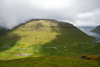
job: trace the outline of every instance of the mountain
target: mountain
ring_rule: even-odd
[[[96,52],[98,52],[100,49],[98,47],[90,48],[92,43],[89,41],[92,40],[94,41],[94,38],[86,34],[78,29],[78,28],[67,22],[63,22],[55,20],[49,19],[32,19],[32,20],[25,22],[27,23],[21,24],[11,30],[6,30],[6,32],[0,36],[0,56],[2,60],[5,59],[7,60],[8,59],[21,58],[29,56],[35,57],[46,56],[62,57],[66,57],[68,56],[72,57],[76,56],[78,57],[84,55],[90,54]],[[1,33],[3,32],[1,31],[0,31]],[[68,54],[68,55],[66,54],[67,52]],[[99,46],[98,44],[97,46]]]
[[[6,66],[12,67],[16,67],[20,66],[23,67],[34,66],[36,67],[43,66],[43,67],[48,65],[53,66],[59,66],[61,67],[62,65],[67,66],[73,66],[71,67],[77,66],[81,66],[85,67],[94,66],[94,65],[98,67],[99,63],[98,65],[99,62],[95,61],[92,60],[92,62],[90,61],[84,60],[86,59],[81,59],[81,56],[87,59],[91,58],[91,56],[86,56],[84,55],[89,55],[93,54],[92,58],[94,56],[97,58],[93,58],[93,59],[100,60],[98,59],[100,55],[99,56],[96,57],[96,55],[96,54],[100,54],[100,44],[95,42],[95,41],[94,37],[88,35],[83,32],[76,27],[71,24],[67,22],[65,22],[49,19],[33,19],[29,21],[28,21],[25,23],[21,24],[17,26],[11,30],[3,30],[5,29],[0,30],[0,38],[0,67],[8,67]],[[4,31],[6,32],[3,32]],[[36,64],[33,64],[34,63]]]
[[[6,47],[3,45],[14,47],[33,47],[34,45],[37,46],[38,44],[38,47],[45,46],[49,47],[52,46],[60,46],[64,45],[63,46],[67,44],[68,45],[81,43],[79,42],[87,42],[85,41],[89,40],[90,36],[87,35],[81,31],[71,24],[66,22],[60,22],[55,20],[45,19],[35,19],[37,20],[33,20],[26,22],[28,23],[22,24],[21,24],[13,29],[14,30],[7,30],[7,31],[2,37],[1,35],[0,42],[2,47]],[[7,42],[3,42],[5,41],[7,40]],[[18,45],[19,43],[20,45],[20,46]]]
[[[98,26],[92,30],[90,31],[93,32],[100,33],[100,25]]]

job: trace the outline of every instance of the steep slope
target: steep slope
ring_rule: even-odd
[[[26,47],[32,47],[34,45],[40,45],[40,46],[44,44],[52,41],[52,44],[44,45],[47,46],[60,46],[64,45],[63,46],[67,44],[68,45],[70,45],[74,43],[75,44],[77,44],[81,42],[87,42],[88,39],[89,41],[90,36],[86,35],[86,34],[79,30],[71,24],[64,22],[60,22],[53,20],[33,20],[35,21],[31,21],[25,24],[21,25],[14,29],[10,31],[9,31],[4,35],[0,38],[1,40],[0,39],[1,46],[5,47],[3,46],[6,45],[7,47],[7,45],[12,47],[15,46],[17,47],[18,45],[13,44],[13,45],[7,42],[3,42],[4,41],[9,40],[10,37],[10,39],[14,37],[15,37],[14,40],[18,40],[16,39],[21,38],[15,43],[17,44],[22,43],[20,44],[24,44],[24,45],[25,48],[25,43],[26,44],[29,44]],[[21,46],[19,47],[23,47],[23,46],[23,45],[19,45]],[[1,43],[2,41],[3,43]]]
[[[3,35],[0,38],[0,59],[5,59],[20,58],[27,57],[27,55],[35,57],[44,56],[57,56],[61,57],[70,56],[80,56],[86,54],[90,54],[95,52],[99,52],[100,50],[98,47],[100,46],[98,44],[97,47],[92,48],[92,47],[94,44],[90,42],[90,39],[93,40],[93,37],[87,35],[81,31],[71,24],[70,24],[66,22],[59,22],[55,20],[45,19],[35,19],[37,20],[33,20],[26,22],[28,23],[22,24],[18,26],[12,30],[8,31]],[[87,45],[88,43],[88,47]],[[66,54],[67,53],[69,54]]]
[[[90,31],[93,32],[100,33],[100,25],[98,26],[92,30]]]

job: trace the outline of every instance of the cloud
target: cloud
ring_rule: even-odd
[[[99,20],[100,14],[100,0],[8,0],[10,1],[6,0],[0,0],[0,26],[3,26],[7,28],[11,29],[15,26],[21,23],[25,23],[24,22],[29,20],[32,19],[43,18],[50,19],[54,19],[62,21],[68,21],[73,24],[77,26],[81,26],[85,25],[86,26],[91,25],[91,26],[100,24],[100,18]]]
[[[91,26],[95,26],[100,24],[100,18],[99,20],[100,14],[100,9],[97,9],[93,10],[94,11],[84,13],[78,14],[76,18],[74,19],[76,19],[75,22],[76,22],[78,26],[87,26],[85,25],[89,26],[87,25]]]

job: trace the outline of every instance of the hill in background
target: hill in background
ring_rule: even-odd
[[[91,31],[91,32],[100,33],[100,25],[98,26],[92,30]]]

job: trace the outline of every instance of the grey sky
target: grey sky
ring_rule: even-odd
[[[29,20],[32,19],[42,18],[49,19],[54,19],[62,21],[68,21],[70,23],[74,24],[76,26],[95,26],[100,24],[100,18],[99,20],[100,14],[100,0],[0,0],[0,26],[4,26],[10,28],[10,29],[12,28],[20,23],[24,23],[24,22]]]

